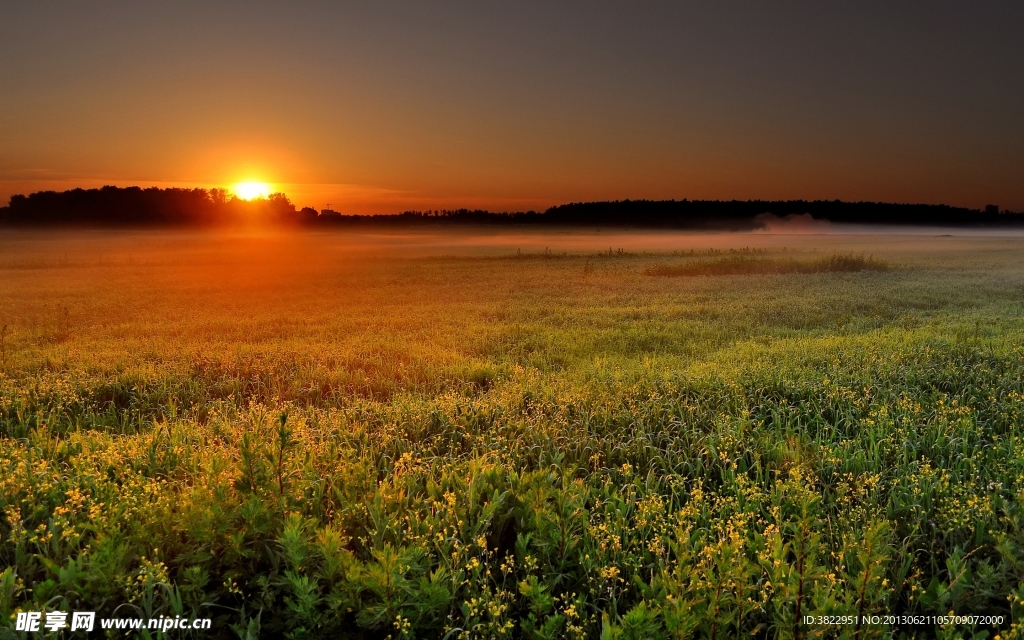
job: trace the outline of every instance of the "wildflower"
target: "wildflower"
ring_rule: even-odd
[[[606,580],[613,580],[619,577],[621,571],[615,566],[611,566],[600,570],[600,576]]]

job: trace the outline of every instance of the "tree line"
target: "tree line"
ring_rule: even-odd
[[[12,196],[7,207],[0,209],[0,221],[8,224],[37,226],[58,225],[109,226],[194,226],[248,223],[296,223],[309,220],[309,212],[298,211],[283,193],[276,193],[264,198],[245,200],[232,196],[225,189],[150,188],[106,186],[98,189],[75,189],[61,192],[45,191]]]
[[[143,188],[106,186],[98,189],[75,189],[62,192],[46,191],[12,196],[7,207],[0,208],[0,222],[10,225],[159,226],[192,226],[234,224],[296,224],[312,226],[379,225],[489,224],[615,225],[678,228],[706,228],[753,229],[763,225],[765,216],[810,215],[813,219],[841,223],[900,225],[1000,226],[1024,224],[1024,215],[990,205],[981,210],[945,205],[849,202],[837,200],[789,201],[630,200],[570,203],[552,207],[543,212],[496,212],[466,209],[411,211],[389,215],[351,215],[306,207],[298,210],[282,192],[249,201],[232,196],[222,189]]]
[[[740,201],[673,200],[661,201],[641,200],[571,203],[550,208],[544,214],[548,220],[565,224],[627,222],[636,225],[669,225],[696,226],[722,224],[730,226],[759,225],[765,214],[781,217],[808,214],[815,219],[839,223],[909,225],[992,225],[1019,224],[1024,222],[1024,214],[1000,210],[996,205],[988,205],[983,210],[945,205],[888,203],[878,202],[847,202],[838,200]]]

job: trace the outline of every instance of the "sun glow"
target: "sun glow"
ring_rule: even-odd
[[[241,182],[232,185],[232,192],[239,198],[245,200],[250,200],[269,196],[271,192],[270,185],[262,182]]]

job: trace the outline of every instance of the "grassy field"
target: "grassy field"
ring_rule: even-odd
[[[149,232],[2,233],[0,245],[0,635],[12,636],[16,610],[91,610],[106,615],[213,617],[213,637],[454,638],[1018,637],[1024,594],[1024,237],[588,233],[516,234],[462,229],[449,234],[301,233],[290,235]],[[803,616],[943,615],[1003,615],[1003,624],[808,624]]]

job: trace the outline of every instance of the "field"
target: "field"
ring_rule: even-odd
[[[332,233],[2,232],[0,254],[0,637],[12,637],[17,610],[97,611],[99,616],[213,617],[212,632],[169,631],[174,637],[451,638],[1021,637],[1024,587],[1024,236],[714,234],[578,232],[537,233],[458,229],[447,234],[358,231]],[[1002,615],[1002,624],[903,617],[951,615]],[[836,626],[818,616],[857,616]]]

